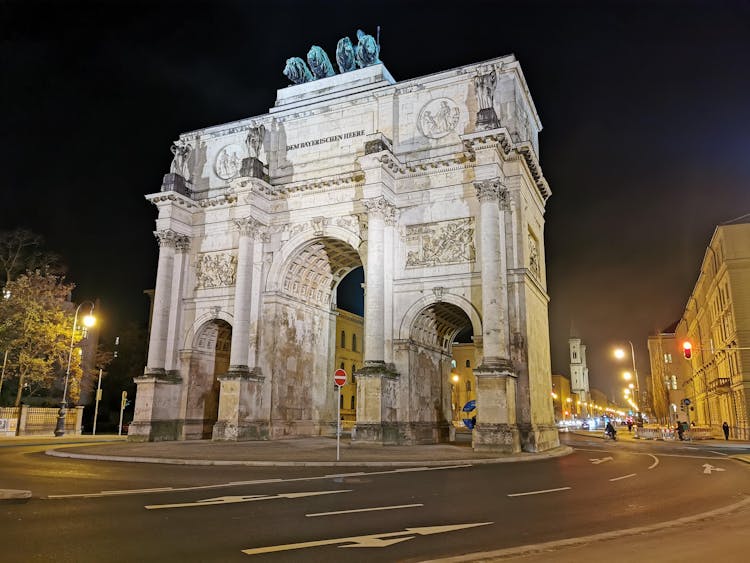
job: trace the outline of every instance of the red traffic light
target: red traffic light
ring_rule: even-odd
[[[689,341],[685,341],[684,343],[683,341],[683,354],[685,359],[691,359],[692,355],[692,345]]]

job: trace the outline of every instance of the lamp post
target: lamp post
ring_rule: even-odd
[[[637,402],[635,403],[638,405],[642,402],[642,398],[640,394],[640,390],[638,374],[636,366],[636,362],[633,343],[628,340],[631,350],[631,357],[633,370],[633,374],[635,379],[635,389]],[[620,348],[617,348],[614,353],[616,358],[622,359],[626,356],[626,352]],[[642,418],[641,414],[642,410],[638,407],[638,416],[640,420]]]
[[[57,438],[65,434],[65,421],[67,410],[67,391],[76,332],[78,316],[81,306],[87,303],[91,304],[89,314],[85,316],[83,321],[85,326],[90,327],[95,324],[95,318],[93,314],[95,304],[89,301],[84,301],[77,306],[75,310],[73,326],[71,337],[67,366],[66,370],[63,395],[60,409],[58,412],[58,417],[54,434]]]

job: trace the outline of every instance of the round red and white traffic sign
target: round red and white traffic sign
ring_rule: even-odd
[[[337,369],[334,373],[334,381],[336,385],[340,387],[346,384],[347,380],[347,374],[345,370],[341,369]]]

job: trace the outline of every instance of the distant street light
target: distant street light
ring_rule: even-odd
[[[633,375],[635,379],[635,385],[636,397],[640,403],[641,398],[640,393],[640,389],[638,375],[636,364],[634,348],[632,341],[628,340],[631,350],[631,355],[633,371]],[[614,352],[615,357],[619,359],[624,359],[627,355],[625,351],[621,348],[616,348]],[[626,375],[625,375],[626,379],[631,379]],[[630,374],[627,371],[626,374]]]
[[[57,438],[65,434],[65,420],[67,412],[67,392],[73,351],[78,320],[78,316],[81,306],[86,303],[90,303],[90,310],[88,315],[84,316],[83,323],[85,326],[90,327],[94,325],[96,320],[93,314],[95,304],[89,301],[84,301],[77,306],[75,312],[67,365],[65,377],[64,390],[60,409],[58,412],[58,417],[54,434]]]

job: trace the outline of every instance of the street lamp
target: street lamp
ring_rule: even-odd
[[[636,396],[639,402],[641,401],[639,382],[633,343],[628,340],[631,350],[631,355],[633,371],[633,375],[635,379],[635,386]],[[625,358],[626,353],[622,348],[618,348],[614,350],[614,354],[616,358],[621,359]],[[626,374],[625,378],[630,379]],[[625,373],[628,374],[630,373],[628,372]]]
[[[84,301],[76,307],[75,312],[67,365],[65,377],[64,390],[60,409],[58,412],[58,417],[54,434],[57,438],[65,434],[65,421],[67,410],[67,391],[76,331],[78,324],[78,316],[81,306],[86,303],[90,304],[89,314],[83,317],[83,323],[86,327],[90,327],[94,325],[96,320],[93,314],[95,304],[89,301]]]

